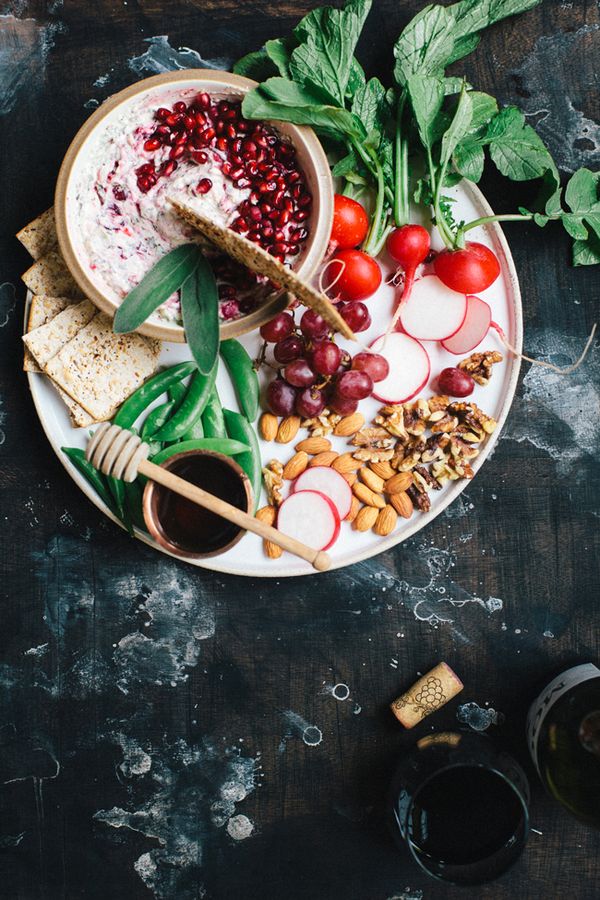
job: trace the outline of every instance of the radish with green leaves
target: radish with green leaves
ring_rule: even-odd
[[[464,249],[447,249],[436,255],[434,262],[434,269],[437,276],[451,290],[466,294],[478,293],[490,287],[496,280],[500,274],[500,265],[496,256],[491,249],[480,243],[474,242],[467,242]]]
[[[337,193],[334,197],[334,210],[330,244],[330,249],[353,249],[363,243],[369,228],[369,219],[363,206],[354,199]]]

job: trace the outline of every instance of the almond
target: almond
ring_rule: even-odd
[[[323,466],[329,467],[339,457],[336,451],[326,451],[317,454],[312,458],[308,464],[308,467]]]
[[[299,416],[294,415],[283,418],[279,425],[275,439],[279,443],[288,443],[295,438],[300,426],[301,421]]]
[[[272,559],[277,559],[281,557],[283,553],[283,549],[278,545],[270,541],[266,540],[263,543],[264,550],[267,556]]]
[[[332,467],[337,471],[343,474],[356,471],[362,467],[363,463],[353,457],[352,453],[348,452],[341,455],[333,462]]]
[[[381,493],[384,488],[384,480],[370,469],[369,467],[364,467],[359,470],[360,479],[374,492],[377,493]]]
[[[371,507],[382,509],[386,504],[382,496],[374,492],[364,484],[358,482],[354,484],[352,489],[355,496],[363,503]]]
[[[387,494],[391,495],[405,492],[413,483],[412,472],[401,472],[394,475],[385,482],[384,489]]]
[[[261,508],[256,512],[255,516],[259,521],[272,526],[275,522],[277,513],[274,506],[266,506]]]
[[[265,411],[260,418],[259,427],[261,435],[264,440],[269,442],[274,440],[277,434],[278,428],[278,417]]]
[[[363,532],[369,531],[375,524],[379,514],[377,509],[371,506],[363,506],[358,512],[352,523],[352,529]]]
[[[307,468],[309,458],[307,453],[303,451],[299,451],[288,461],[283,470],[283,478],[287,480],[293,480],[301,474]]]
[[[394,494],[390,495],[390,503],[399,515],[407,519],[411,517],[413,510],[413,506],[411,498],[407,493],[403,492],[403,493]]]
[[[373,527],[373,531],[380,536],[387,536],[395,529],[398,519],[398,515],[395,509],[390,505],[386,505],[379,513],[375,524]]]
[[[353,522],[357,515],[361,507],[360,501],[355,497],[353,496],[350,510],[346,517],[344,521]]]
[[[378,475],[385,480],[389,479],[396,473],[388,461],[383,461],[379,462],[369,462],[369,468]]]
[[[335,427],[333,433],[338,436],[352,436],[364,426],[365,420],[363,414],[356,412],[353,414],[342,418]]]
[[[314,455],[331,450],[331,442],[327,439],[323,437],[311,437],[303,440],[298,443],[295,448],[298,451],[303,451],[310,455]]]
[[[356,482],[357,480],[357,474],[354,472],[347,473],[340,473],[351,488]]]

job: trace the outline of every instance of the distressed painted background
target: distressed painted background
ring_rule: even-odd
[[[598,658],[600,351],[568,380],[526,366],[507,427],[492,459],[458,502],[419,536],[386,555],[330,576],[273,583],[222,577],[176,564],[130,539],[96,512],[56,461],[38,424],[20,366],[23,290],[18,278],[28,259],[11,235],[50,203],[58,164],[76,129],[104,98],[138,78],[167,69],[200,65],[228,66],[232,60],[288,29],[316,3],[233,0],[56,0],[0,3],[0,341],[0,474],[2,493],[0,636],[0,895],[8,900],[94,898],[426,900],[464,895],[427,880],[394,848],[381,820],[382,799],[396,759],[407,741],[385,709],[392,696],[442,657],[454,665],[465,681],[465,692],[435,719],[435,727],[458,724],[486,730],[528,765],[523,736],[524,714],[540,680],[574,661]],[[593,0],[545,0],[541,7],[490,32],[464,67],[470,82],[523,109],[548,143],[563,171],[600,164],[599,11]],[[557,230],[515,226],[507,230],[523,288],[527,349],[542,358],[565,364],[577,355],[598,312],[599,274],[569,269],[567,239]],[[600,875],[600,837],[573,822],[534,785],[531,840],[524,858],[503,881],[469,893],[480,898],[597,898]],[[377,0],[359,51],[365,67],[387,79],[392,42],[421,2]],[[483,187],[498,211],[513,209],[519,200],[513,187],[490,177]]]

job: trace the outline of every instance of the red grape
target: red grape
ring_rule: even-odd
[[[325,407],[325,400],[323,394],[320,390],[309,387],[300,392],[297,397],[295,407],[297,414],[305,418],[312,418],[320,415]]]
[[[339,347],[332,341],[321,341],[313,346],[311,354],[311,362],[312,366],[316,372],[322,375],[333,375],[337,370],[342,358],[342,353]]]
[[[353,332],[358,333],[367,330],[371,324],[371,317],[365,304],[361,302],[346,302],[338,306],[338,310],[341,315]]]
[[[283,374],[286,381],[295,387],[303,388],[312,386],[317,379],[315,373],[308,363],[305,359],[300,358],[289,363],[285,368]]]
[[[352,358],[350,354],[347,350],[342,350],[341,360],[337,370],[336,369],[336,374],[341,374],[345,371],[351,368],[352,362]]]
[[[344,416],[353,414],[358,409],[358,400],[350,399],[345,397],[341,397],[335,392],[329,402],[329,406],[336,414]]]
[[[262,339],[270,343],[277,343],[290,335],[294,328],[294,319],[292,315],[285,312],[281,312],[270,321],[261,326],[260,333]]]
[[[369,396],[373,390],[373,380],[366,372],[354,370],[350,370],[339,377],[336,383],[336,394],[341,397],[356,400],[362,400]]]
[[[302,356],[305,349],[305,345],[303,340],[295,335],[291,335],[275,344],[274,349],[274,356],[277,362],[282,364],[286,364]]]
[[[473,392],[475,385],[474,379],[466,372],[456,367],[448,367],[441,372],[438,378],[438,385],[439,389],[442,393],[457,397],[464,397],[468,396]]]
[[[352,361],[352,369],[365,372],[370,376],[373,382],[379,382],[385,379],[389,373],[389,364],[387,360],[379,354],[367,352],[361,352],[356,354]]]
[[[329,332],[329,327],[324,318],[311,309],[307,309],[302,316],[300,323],[300,329],[305,336],[310,339],[316,339],[324,337]]]
[[[281,379],[275,379],[268,385],[267,392],[267,402],[270,409],[273,414],[279,416],[288,416],[293,414],[297,393],[296,389]]]

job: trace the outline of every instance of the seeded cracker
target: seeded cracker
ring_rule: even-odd
[[[194,227],[230,256],[256,273],[269,278],[293,294],[306,306],[311,308],[321,315],[331,327],[349,339],[356,339],[354,334],[326,295],[317,291],[301,279],[288,267],[284,265],[263,249],[230,229],[216,224],[197,213],[189,207],[170,198],[170,203],[179,214]]]
[[[112,332],[112,320],[100,312],[46,364],[45,371],[57,384],[99,422],[110,419],[124,400],[156,370],[160,351],[160,342],[134,333],[119,335]]]
[[[34,295],[30,303],[28,320],[27,325],[27,334],[48,322],[74,302],[70,298],[52,297],[41,295]],[[41,368],[27,347],[25,347],[23,367],[24,371],[35,372],[42,372]]]
[[[19,231],[16,236],[35,261],[52,250],[56,249],[58,244],[55,221],[54,209],[51,207]]]
[[[43,294],[53,296],[63,296],[75,299],[83,299],[82,292],[74,280],[63,259],[58,251],[52,250],[41,257],[23,274],[22,279],[28,288],[35,294]]]

